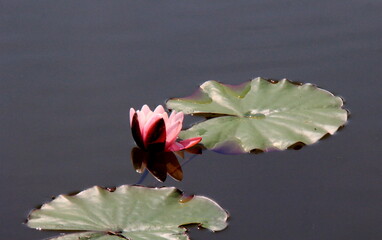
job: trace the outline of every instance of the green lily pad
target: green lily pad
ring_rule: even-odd
[[[343,107],[343,100],[329,92],[310,84],[297,84],[285,79],[280,81],[266,80],[261,77],[237,86],[225,85],[215,81],[208,81],[201,85],[199,89],[194,95],[184,98],[174,98],[167,101],[167,107],[184,113],[209,117],[209,119],[199,123],[180,133],[180,138],[202,137],[202,143],[206,148],[226,153],[239,153],[257,151],[284,150],[298,143],[308,145],[316,142],[327,134],[333,134],[347,122],[348,112]]]
[[[223,230],[227,225],[228,214],[213,200],[202,196],[184,197],[180,191],[173,187],[155,188],[124,185],[114,189],[105,189],[97,186],[83,191],[73,196],[61,195],[50,202],[45,204],[39,209],[32,211],[28,217],[27,226],[41,230],[59,230],[76,231],[72,233],[59,236],[52,239],[63,240],[115,240],[119,239],[140,240],[184,240],[189,239],[184,225],[195,224],[213,231]]]

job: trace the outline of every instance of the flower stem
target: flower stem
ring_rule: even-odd
[[[148,170],[146,168],[145,171],[143,173],[140,177],[140,179],[134,184],[137,185],[144,183],[143,182],[146,178],[148,174]]]

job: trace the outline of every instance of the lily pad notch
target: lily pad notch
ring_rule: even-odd
[[[229,154],[246,153],[256,151],[284,150],[299,144],[308,145],[313,144],[328,134],[332,135],[347,122],[348,112],[343,106],[343,101],[341,97],[334,96],[333,94],[310,83],[303,84],[284,79],[279,81],[263,79],[259,77],[239,85],[228,85],[215,81],[208,81],[202,84],[198,90],[191,96],[183,98],[172,98],[167,101],[167,108],[189,114],[207,117],[207,120],[198,123],[180,133],[179,138],[202,137],[201,143],[207,148],[216,151]]]
[[[153,188],[139,186],[123,185],[114,189],[107,189],[96,186],[83,191],[73,196],[65,195],[60,195],[50,202],[42,205],[40,209],[33,210],[28,217],[27,226],[39,230],[74,231],[73,233],[58,236],[51,239],[58,240],[76,240],[80,239],[95,240],[115,240],[120,239],[139,240],[152,239],[185,240],[189,239],[185,225],[194,224],[215,231],[220,231],[227,228],[228,213],[215,202],[207,197],[199,196],[185,197],[180,190],[173,187]]]

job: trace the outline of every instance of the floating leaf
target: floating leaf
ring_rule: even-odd
[[[343,104],[342,99],[325,90],[318,88],[311,84],[297,84],[285,79],[280,81],[266,80],[261,77],[237,86],[225,85],[215,81],[208,81],[201,85],[199,90],[191,97],[170,99],[167,103],[167,107],[187,114],[200,115],[212,118],[197,124],[187,130],[181,132],[180,138],[202,137],[202,142],[207,148],[228,153],[239,153],[255,151],[283,150],[298,143],[313,144],[327,134],[334,134],[347,120],[347,111],[342,108]]]
[[[33,211],[29,214],[27,225],[32,228],[47,230],[61,230],[76,231],[73,233],[59,236],[52,239],[63,240],[115,240],[119,239],[142,240],[150,239],[183,240],[189,239],[183,225],[195,224],[213,231],[223,230],[227,225],[226,221],[228,216],[225,210],[212,200],[202,196],[195,196],[191,198],[185,198],[180,191],[173,187],[157,188],[124,185],[114,189],[105,189],[97,186],[83,191],[73,196],[61,195],[52,201]]]

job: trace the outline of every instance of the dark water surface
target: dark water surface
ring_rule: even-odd
[[[0,150],[1,218],[0,239],[43,239],[56,233],[36,231],[21,225],[30,209],[56,195],[90,187],[94,185],[109,186],[135,183],[141,177],[133,169],[130,159],[130,150],[134,145],[128,123],[128,109],[148,104],[153,107],[164,102],[166,98],[188,96],[203,82],[212,79],[232,84],[237,84],[258,76],[277,79],[286,77],[296,81],[313,83],[346,98],[346,106],[352,113],[350,121],[345,128],[333,137],[299,151],[274,152],[265,154],[228,156],[207,151],[185,166],[183,182],[168,181],[163,184],[156,182],[151,176],[143,183],[152,186],[175,186],[190,194],[194,193],[211,197],[229,211],[231,216],[228,229],[218,234],[192,229],[191,239],[318,240],[375,240],[382,239],[382,100],[382,4],[381,0],[317,1],[272,1],[268,0],[244,1],[9,1],[0,1]]]

